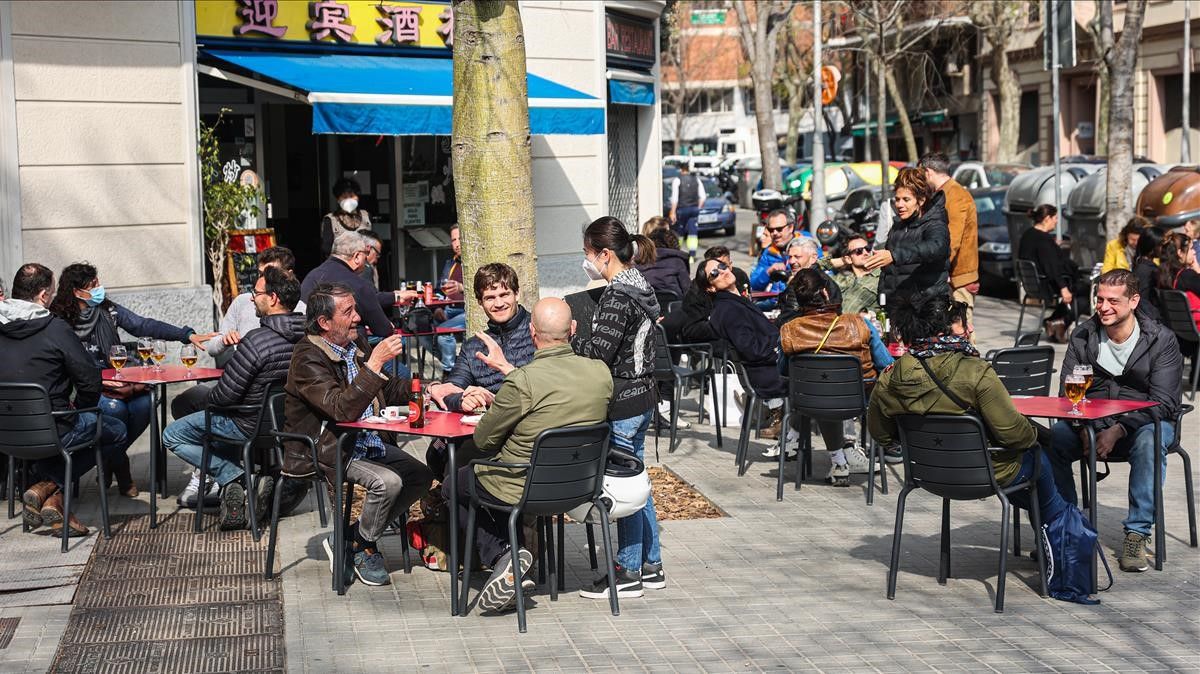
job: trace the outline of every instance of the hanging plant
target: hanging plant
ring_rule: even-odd
[[[235,159],[221,164],[217,131],[228,109],[222,109],[216,121],[211,125],[200,122],[198,153],[202,191],[202,209],[205,249],[213,276],[213,302],[219,309],[224,310],[226,257],[230,231],[243,228],[252,224],[259,214],[259,204],[263,195],[257,186],[242,183],[239,179],[240,167]]]

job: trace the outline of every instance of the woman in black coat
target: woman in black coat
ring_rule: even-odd
[[[672,293],[678,298],[682,299],[691,283],[688,254],[680,250],[677,236],[668,229],[656,229],[648,236],[655,245],[655,260],[648,264],[638,264],[634,267],[643,274],[646,280],[656,292]]]
[[[1162,322],[1161,312],[1158,303],[1158,293],[1153,290],[1158,287],[1160,268],[1156,259],[1160,245],[1166,235],[1166,231],[1156,225],[1143,229],[1136,248],[1132,270],[1139,283],[1141,301],[1138,306],[1137,311],[1157,321]]]
[[[877,248],[867,261],[867,270],[883,268],[879,284],[882,305],[887,297],[899,293],[913,295],[950,295],[949,278],[950,242],[944,193],[932,188],[921,169],[905,168],[900,170],[894,184],[894,202],[897,215],[882,250]]]
[[[1034,226],[1022,234],[1018,247],[1018,259],[1034,262],[1038,272],[1044,279],[1044,290],[1049,296],[1061,298],[1058,306],[1046,322],[1047,335],[1053,340],[1065,344],[1068,328],[1078,316],[1076,306],[1081,310],[1087,310],[1089,289],[1088,284],[1080,278],[1077,266],[1070,258],[1069,254],[1059,245],[1053,234],[1057,224],[1057,208],[1048,204],[1042,204],[1028,212]]]

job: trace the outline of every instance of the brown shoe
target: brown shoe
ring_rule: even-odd
[[[64,504],[62,490],[56,492],[44,501],[41,507],[40,513],[43,523],[48,526],[62,522]]]
[[[763,439],[776,440],[780,437],[780,433],[783,415],[783,405],[775,409],[770,411],[770,417],[767,428],[762,429],[760,434]]]
[[[119,493],[126,498],[137,498],[140,493],[136,484],[131,483],[126,487],[119,487]]]
[[[89,528],[84,525],[72,514],[69,519],[68,526],[68,538],[86,536],[90,534]],[[61,536],[63,524],[61,522],[51,525],[51,530],[56,536]]]
[[[51,481],[43,481],[35,484],[25,491],[23,495],[23,503],[35,514],[40,513],[44,504],[58,489],[57,485]]]

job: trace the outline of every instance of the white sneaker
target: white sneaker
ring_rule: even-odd
[[[195,507],[196,500],[200,486],[198,469],[194,469],[191,475],[189,483],[176,499],[179,506]]]
[[[832,464],[829,472],[826,477],[826,482],[830,483],[834,486],[844,487],[848,487],[850,483],[849,479],[850,471],[848,464]]]
[[[779,454],[781,443],[777,443],[762,451],[761,455],[765,458],[777,458]],[[787,432],[787,437],[786,444],[793,445],[799,442],[799,433],[794,429],[789,428]],[[794,460],[797,455],[797,450],[789,448],[787,451],[786,461]]]
[[[856,443],[843,448],[850,474],[867,474],[869,471],[869,461],[863,449]],[[882,466],[877,464],[875,467],[877,473],[882,470]]]

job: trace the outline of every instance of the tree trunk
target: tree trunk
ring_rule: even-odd
[[[905,144],[909,162],[915,165],[920,159],[911,122],[908,116],[908,110],[900,93],[891,68],[885,69],[886,87],[895,107]]]
[[[463,277],[466,297],[473,296],[472,282],[476,269],[489,262],[503,262],[514,268],[521,283],[521,303],[530,308],[539,296],[531,168],[531,158],[525,46],[517,0],[455,0],[452,6],[455,18],[453,87],[454,93],[452,149],[457,214],[462,236]],[[484,328],[485,316],[474,302],[467,303],[469,333]]]
[[[1108,132],[1108,162],[1106,188],[1106,228],[1109,239],[1117,238],[1120,230],[1133,213],[1131,194],[1134,119],[1133,100],[1134,81],[1138,47],[1141,39],[1146,0],[1129,0],[1126,6],[1123,30],[1114,47],[1110,71],[1110,86],[1111,105]]]
[[[788,95],[788,107],[789,117],[786,137],[785,160],[788,164],[795,164],[798,156],[800,123],[803,112],[803,100],[798,87],[791,83],[785,83]]]
[[[882,59],[876,55],[876,64],[878,85],[876,89],[877,123],[877,137],[879,148],[882,186],[881,195],[881,204],[887,204],[890,198],[891,186],[888,179],[890,175],[889,168],[890,159],[887,135],[886,110],[887,93],[886,88],[886,67]],[[880,226],[888,226],[882,222],[887,210],[881,206],[879,210]]]
[[[1006,163],[1014,161],[1022,148],[1018,148],[1020,116],[1020,90],[1015,73],[1010,66],[1006,45],[992,43],[992,78],[998,92],[999,143],[995,159],[996,163]]]
[[[763,168],[762,179],[764,188],[778,190],[782,188],[781,168],[776,136],[774,128],[774,112],[771,88],[772,76],[770,64],[766,63],[767,59],[761,59],[753,64],[751,69],[755,103],[755,114]]]
[[[1098,95],[1098,110],[1095,134],[1095,154],[1103,156],[1108,156],[1108,133],[1111,104],[1111,79],[1110,64],[1114,39],[1113,32],[1112,3],[1104,0],[1096,0],[1096,16],[1087,26],[1093,40],[1096,57],[1096,72]]]

